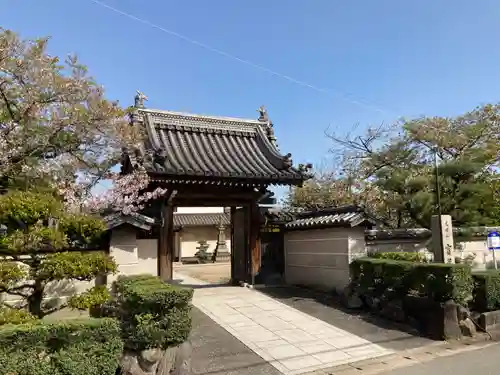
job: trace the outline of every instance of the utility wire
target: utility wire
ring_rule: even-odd
[[[231,54],[198,41],[174,31],[153,23],[149,21],[126,12],[102,2],[98,0],[89,0],[93,3],[135,21],[156,29],[204,49],[214,53],[249,66],[272,75],[286,80],[290,82],[313,90],[320,93],[330,96],[334,95],[339,97],[345,101],[358,106],[386,115],[393,117],[398,117],[393,112],[375,105],[365,103],[358,100],[349,98],[347,94],[335,90],[319,87],[287,75],[282,74],[276,71],[250,61]]]

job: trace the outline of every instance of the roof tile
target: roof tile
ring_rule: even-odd
[[[226,226],[230,226],[230,219],[228,214],[224,213],[185,213],[187,214],[179,213],[174,213],[174,227],[185,226],[210,226],[222,224]]]
[[[143,151],[144,164],[149,172],[161,174],[172,177],[197,178],[216,177],[234,180],[241,179],[277,184],[298,184],[310,177],[305,167],[294,168],[290,159],[291,154],[281,155],[273,141],[271,123],[254,120],[195,115],[175,112],[144,109],[137,109],[136,118],[143,122],[147,131],[148,139]]]
[[[300,229],[324,227],[354,227],[363,224],[374,224],[377,222],[365,212],[362,208],[355,206],[343,206],[345,207],[340,207],[322,210],[305,212],[298,214],[295,220],[288,222],[285,226],[289,229]]]

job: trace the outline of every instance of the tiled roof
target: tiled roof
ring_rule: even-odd
[[[155,221],[153,218],[137,213],[133,213],[129,215],[125,215],[120,213],[114,213],[103,218],[108,227],[108,229],[112,229],[124,224],[129,224],[141,229],[146,230],[150,230],[155,223]]]
[[[294,220],[296,216],[295,214],[287,210],[281,208],[275,207],[277,208],[261,208],[262,218],[265,222],[270,223],[286,223],[290,222]]]
[[[230,226],[230,216],[226,213],[185,213],[187,214],[179,213],[174,213],[174,227],[197,226],[210,226],[222,224],[226,226]]]
[[[210,226],[222,224],[226,226],[230,226],[230,215],[226,213],[188,213],[184,214],[180,213],[174,213],[173,221],[174,227],[197,226],[205,226],[210,225]],[[129,215],[125,215],[120,213],[114,213],[103,218],[110,230],[124,224],[129,224],[144,230],[150,230],[155,224],[159,224],[155,219],[148,216],[137,213],[133,213]]]
[[[365,237],[367,241],[382,240],[393,240],[391,239],[408,240],[410,239],[415,240],[422,240],[431,238],[432,233],[429,229],[423,228],[400,228],[396,229],[385,229],[381,230],[374,229],[365,231]]]
[[[158,178],[179,182],[183,180],[204,181],[216,179],[231,184],[245,183],[255,184],[273,184],[296,185],[309,178],[308,166],[301,165],[297,168],[292,167],[291,154],[282,155],[275,144],[271,121],[205,116],[184,113],[137,108],[133,116],[134,121],[143,124],[148,136],[147,143],[137,152],[127,154],[133,165],[141,161],[148,171]]]
[[[355,206],[344,206],[346,207],[341,207],[316,211],[310,212],[306,212],[298,214],[296,219],[286,224],[286,228],[291,229],[322,228],[335,227],[353,227],[364,224],[374,225],[377,222],[366,213],[362,208]]]
[[[401,240],[422,240],[429,239],[433,236],[431,230],[424,228],[403,228],[399,229],[390,229],[368,230],[364,233],[367,241],[394,240],[398,239]],[[485,238],[490,231],[500,231],[500,227],[471,227],[467,228],[453,227],[453,234],[459,238]]]

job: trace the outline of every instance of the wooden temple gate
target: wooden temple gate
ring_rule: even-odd
[[[268,185],[299,185],[310,176],[308,171],[311,165],[300,165],[294,169],[289,154],[283,156],[278,151],[272,125],[264,108],[259,108],[260,116],[258,120],[204,116],[168,111],[145,109],[144,104],[145,97],[139,93],[135,99],[135,109],[131,115],[131,124],[142,128],[147,135],[142,146],[125,152],[122,159],[122,174],[130,173],[136,168],[145,168],[150,178],[149,191],[159,187],[169,190],[160,202],[155,202],[145,209],[160,220],[158,247],[158,269],[160,277],[166,281],[172,280],[174,255],[174,234],[173,215],[176,206],[210,206],[231,207],[231,277],[233,282],[253,282],[254,276],[259,272],[261,259],[260,234],[261,221],[258,203],[264,197],[269,195]]]

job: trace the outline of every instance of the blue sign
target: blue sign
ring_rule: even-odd
[[[498,250],[500,250],[500,234],[497,232],[489,232],[487,238],[487,245],[488,249],[493,251]]]

